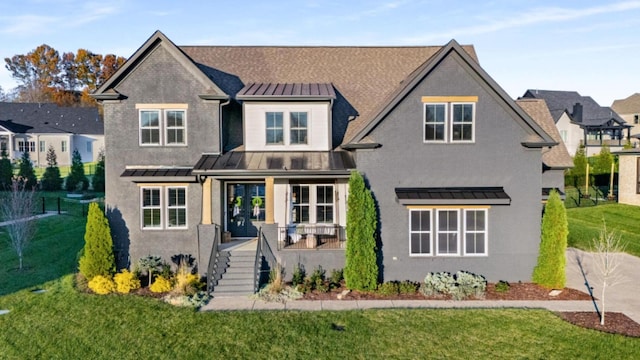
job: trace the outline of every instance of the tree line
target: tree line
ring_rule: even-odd
[[[83,49],[79,49],[75,52],[65,52],[61,53],[49,45],[43,44],[26,54],[20,54],[4,59],[6,68],[18,83],[17,87],[7,93],[0,88],[0,101],[14,100],[20,102],[52,102],[62,106],[97,106],[97,102],[89,95],[100,86],[123,65],[126,58],[112,54],[102,55]]]

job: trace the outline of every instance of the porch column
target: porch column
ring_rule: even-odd
[[[274,177],[266,177],[265,180],[265,224],[274,224],[274,182]]]
[[[207,177],[202,185],[202,216],[201,223],[204,225],[208,225],[212,224],[212,196],[211,198],[212,179],[209,177]]]

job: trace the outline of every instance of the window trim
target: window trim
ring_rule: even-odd
[[[292,109],[282,106],[284,107],[268,108],[263,108],[259,111],[263,115],[264,133],[263,141],[266,148],[275,147],[290,147],[303,149],[309,147],[312,141],[312,109],[305,107],[302,109]],[[291,113],[307,113],[307,124],[306,128],[307,136],[305,143],[291,143],[291,133],[292,129],[291,122]],[[282,143],[271,143],[267,142],[267,132],[269,129],[267,126],[267,113],[282,113]],[[296,128],[295,129],[301,130],[304,128]]]
[[[61,153],[67,152],[68,150],[67,142],[66,140],[62,140],[61,143]]]
[[[164,136],[164,142],[163,146],[176,147],[187,146],[187,113],[186,109],[178,109],[168,108],[163,110],[163,118],[161,119],[160,126],[165,129],[161,132]],[[166,115],[170,112],[180,112],[183,114],[182,119],[182,126],[168,126],[168,115]],[[169,136],[169,130],[180,130],[181,129],[183,142],[176,142],[170,143],[168,142]]]
[[[172,185],[159,185],[145,184],[140,186],[139,198],[140,220],[140,230],[145,231],[172,230],[188,230],[189,226],[189,210],[188,189],[188,185],[170,184]],[[180,226],[169,226],[169,209],[179,209],[184,207],[185,211],[185,224]],[[184,205],[169,207],[169,189],[184,189],[185,195],[184,194],[185,203]],[[160,224],[157,226],[145,226],[144,221],[144,210],[147,209],[159,209],[160,213]],[[155,190],[159,191],[159,205],[144,207],[144,190]]]
[[[163,205],[162,186],[144,186],[140,188],[140,226],[142,230],[151,230],[155,231],[160,230],[164,230],[163,218]],[[144,213],[145,209],[158,209],[160,213],[160,222],[158,226],[146,226]],[[144,194],[145,190],[158,190],[159,205],[145,206],[144,203]]]
[[[465,208],[462,209],[463,215],[463,245],[462,252],[463,256],[472,257],[477,257],[488,256],[488,213],[487,209],[481,209]],[[484,234],[484,253],[467,253],[467,235],[470,231],[467,230],[467,213],[472,211],[482,211],[484,218],[484,230],[480,231],[474,230],[473,233],[477,234],[481,233]]]
[[[46,141],[44,140],[39,140],[39,152],[42,153],[46,152]]]
[[[138,114],[138,138],[140,147],[184,147],[188,145],[188,115],[186,107],[159,107],[155,108],[147,106],[137,106]],[[153,112],[157,113],[158,119],[158,125],[142,127],[142,116],[143,112]],[[181,112],[183,115],[183,126],[168,126],[168,112]],[[148,143],[144,143],[142,133],[143,129],[158,130],[158,142]],[[183,142],[168,142],[169,137],[168,135],[170,130],[180,130],[181,128],[183,135]]]
[[[309,111],[289,111],[289,145],[308,145],[309,133]],[[299,127],[300,121],[298,117],[298,126],[294,127],[292,123],[293,119],[292,114],[295,114],[301,114],[305,114],[305,121],[306,123],[304,127]],[[292,137],[293,131],[298,131],[298,140],[300,131],[304,131],[306,134],[304,142],[300,142],[292,143]]]
[[[471,96],[455,96],[451,97],[425,96],[422,99],[423,106],[422,131],[422,139],[424,144],[470,144],[475,143],[476,128],[477,118],[476,113],[477,97]],[[431,105],[444,105],[445,109],[444,130],[444,140],[430,140],[426,139],[427,113],[427,107]],[[453,117],[454,113],[454,105],[471,105],[472,109],[471,110],[472,117],[471,126],[471,140],[453,140],[453,126],[459,124],[465,124],[465,122],[459,121],[454,121]],[[432,124],[438,124],[434,122],[429,122]]]
[[[336,224],[336,210],[337,206],[336,201],[336,189],[335,184],[329,184],[302,183],[298,184],[289,184],[289,201],[291,205],[291,209],[289,219],[290,224],[307,224],[311,225]],[[293,198],[293,187],[297,187],[307,187],[309,190],[309,198],[308,203],[296,203],[297,205],[309,207],[309,222],[293,222],[294,203],[292,202]],[[317,206],[319,205],[328,206],[332,206],[332,216],[333,222],[329,223],[325,222],[318,222],[318,217]],[[333,203],[318,203],[317,193],[317,189],[319,186],[326,187],[331,187],[333,199]]]
[[[166,229],[174,230],[175,229],[188,229],[188,205],[187,207],[188,199],[188,191],[187,186],[165,186],[166,205],[162,208],[167,210],[165,212],[165,217]],[[185,214],[184,225],[172,226],[169,221],[170,213],[172,209],[176,210],[181,209],[185,209]],[[184,190],[184,205],[177,205],[171,206],[169,199],[169,191],[173,189],[176,190]]]
[[[19,139],[18,142],[18,151],[20,152],[24,152],[35,153],[36,146],[34,141],[29,140],[25,139]]]
[[[410,257],[430,257],[434,256],[433,245],[433,209],[409,209],[409,253]],[[412,242],[411,235],[416,233],[418,234],[422,234],[426,233],[429,234],[429,252],[424,252],[416,253],[412,252],[411,242]],[[429,231],[425,231],[421,230],[416,231],[412,230],[411,216],[412,212],[429,212]]]
[[[445,257],[460,256],[460,245],[461,241],[460,226],[460,209],[449,209],[446,208],[442,209],[436,209],[435,219],[434,223],[436,227],[434,230],[435,234],[434,240],[435,244],[435,255],[438,256]],[[441,253],[440,249],[439,240],[439,236],[442,234],[454,234],[456,242],[456,253]],[[455,231],[449,230],[440,230],[439,226],[440,214],[440,213],[444,212],[455,212],[456,216],[456,227]]]
[[[285,138],[286,134],[285,127],[286,127],[284,119],[285,117],[285,112],[276,110],[276,111],[264,111],[265,129],[265,146],[280,146],[287,145],[287,142]],[[281,128],[276,125],[273,127],[269,127],[268,120],[269,122],[269,114],[274,114],[274,120],[277,113],[281,115],[282,124]],[[268,142],[268,135],[270,131],[277,131],[280,130],[282,134],[282,142]]]
[[[476,108],[475,103],[471,102],[451,102],[450,105],[451,109],[450,110],[450,131],[449,133],[451,138],[448,140],[452,143],[475,143],[475,125],[476,121],[475,108]],[[464,121],[456,121],[453,117],[455,113],[453,108],[457,105],[471,105],[471,114],[472,118],[471,123],[471,140],[463,140],[465,139],[455,140],[453,138],[454,133],[453,129],[454,125],[459,124],[463,125],[466,124]]]
[[[448,133],[448,129],[447,120],[449,116],[447,103],[441,102],[431,102],[427,103],[424,103],[423,110],[423,142],[428,143],[447,143]],[[442,140],[426,140],[427,130],[427,124],[441,124],[438,122],[427,122],[427,107],[431,105],[432,106],[440,105],[444,105],[444,122],[442,123],[444,135]]]

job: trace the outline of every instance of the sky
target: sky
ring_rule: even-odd
[[[603,1],[579,0],[499,0],[495,1],[417,0],[300,0],[272,1],[118,0],[101,1],[51,0],[3,1],[0,5],[0,56],[3,60],[0,72],[0,85],[5,92],[17,85],[5,67],[4,59],[17,54],[25,54],[45,43],[61,52],[75,52],[80,48],[103,54],[114,54],[128,58],[158,29],[178,45],[323,45],[346,46],[404,46],[443,45],[453,38],[461,44],[473,44],[481,66],[514,98],[522,96],[527,89],[562,90],[578,91],[582,96],[592,96],[601,106],[610,106],[613,100],[625,98],[640,90],[640,1],[615,0]]]

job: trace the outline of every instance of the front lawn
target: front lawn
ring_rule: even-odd
[[[567,209],[567,214],[569,226],[569,230],[568,245],[585,250],[591,250],[593,239],[598,237],[603,225],[604,218],[608,230],[615,230],[622,238],[627,243],[626,252],[636,256],[640,256],[640,207],[614,203],[610,204],[591,207],[577,208],[573,208]]]

